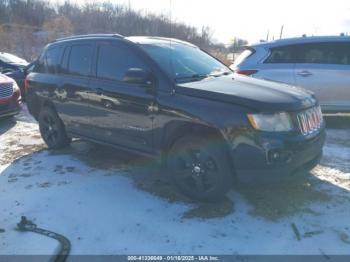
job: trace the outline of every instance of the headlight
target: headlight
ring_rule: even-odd
[[[293,129],[293,125],[289,114],[285,112],[280,112],[282,113],[268,114],[248,114],[248,118],[252,126],[257,130],[272,132],[279,132],[290,131]]]
[[[16,82],[14,80],[13,85],[13,91],[15,92],[20,90]]]

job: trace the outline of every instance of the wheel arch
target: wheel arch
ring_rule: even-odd
[[[228,161],[233,174],[235,170],[232,159],[232,151],[230,150],[229,141],[221,130],[210,125],[206,124],[189,122],[181,121],[174,121],[167,124],[164,128],[163,134],[161,142],[161,148],[162,162],[164,166],[166,162],[167,155],[172,146],[176,140],[186,135],[191,135],[195,136],[198,135],[212,139],[218,139],[218,141],[222,142],[223,147],[228,158]]]
[[[54,104],[51,100],[47,99],[44,99],[41,104],[40,111],[44,108],[47,107],[51,109],[57,114],[57,112],[56,108]]]

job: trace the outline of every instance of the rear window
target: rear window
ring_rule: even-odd
[[[254,50],[250,49],[247,49],[243,51],[237,58],[236,60],[235,58],[234,65],[238,66],[240,64],[244,61],[250,56],[254,53]]]

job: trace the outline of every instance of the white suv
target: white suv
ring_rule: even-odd
[[[318,98],[324,112],[332,113],[343,112],[350,112],[350,37],[346,36],[323,36],[321,37],[304,37],[278,40],[270,42],[265,42],[248,46],[231,67],[236,73],[276,81],[282,82],[303,87],[314,92]]]

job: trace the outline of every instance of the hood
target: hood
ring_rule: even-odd
[[[205,98],[245,106],[260,112],[294,111],[310,107],[317,104],[317,100],[312,93],[301,88],[280,83],[242,76],[232,75],[214,78],[210,78],[200,81],[178,84],[177,87],[176,92],[187,95]]]
[[[8,63],[11,65],[16,67],[23,68],[27,67],[29,63],[24,61],[22,62]]]
[[[9,83],[14,81],[13,79],[5,75],[0,73],[0,84],[5,83]]]
[[[23,79],[25,78],[25,74],[24,72],[20,70],[15,70],[17,71],[13,71],[6,73],[3,74],[5,75],[16,80],[19,79]]]

